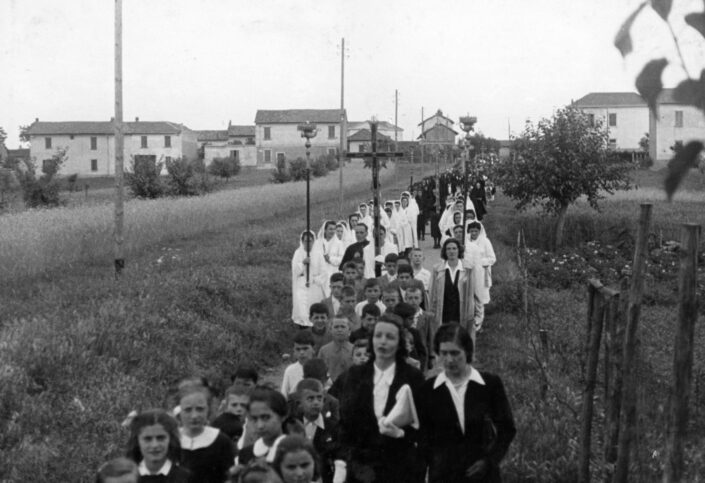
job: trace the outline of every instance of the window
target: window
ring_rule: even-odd
[[[609,141],[609,147],[613,149],[616,148],[617,142],[618,141],[614,138],[610,138]]]
[[[171,136],[167,135],[165,136],[164,137],[164,147],[166,148],[170,148],[171,146]]]
[[[286,157],[284,152],[277,152],[276,154],[276,158],[278,163],[282,163],[285,162]]]
[[[264,127],[264,140],[271,140],[271,127]]]
[[[42,163],[42,171],[45,173],[51,169],[53,162],[53,160],[51,159],[44,159]]]
[[[328,137],[329,139],[333,139],[336,137],[335,132],[335,126],[328,126]]]
[[[358,152],[363,153],[366,151],[366,146],[364,144],[360,144],[358,147]]]
[[[337,149],[335,148],[328,148],[327,152],[328,152],[329,155],[336,156],[337,152]]]
[[[147,148],[148,146],[147,136],[141,136],[141,148]]]
[[[588,114],[588,121],[590,125],[590,126],[594,126],[595,122],[595,118],[594,114]]]
[[[230,158],[234,159],[235,160],[239,160],[239,151],[237,150],[231,150],[230,153]]]
[[[683,127],[683,111],[675,111],[675,127]]]
[[[92,172],[97,172],[98,170],[98,160],[96,159],[91,159],[90,162],[90,168]]]
[[[267,163],[271,163],[272,161],[272,159],[271,154],[272,154],[271,150],[265,150],[264,153],[264,162]]]
[[[93,150],[97,150],[97,137],[91,137],[90,140],[90,149]]]
[[[45,149],[51,149],[52,147],[52,138],[50,137],[45,137]]]
[[[615,113],[610,113],[609,116],[609,126],[612,127],[616,127],[617,125],[617,114]]]
[[[165,159],[165,163],[171,163],[172,159],[172,157],[170,156],[166,156]]]

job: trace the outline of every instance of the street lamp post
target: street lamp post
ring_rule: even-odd
[[[471,137],[470,133],[474,131],[474,125],[477,121],[477,118],[473,116],[464,116],[459,119],[461,129],[465,132],[464,145],[465,149],[464,172],[464,192],[463,227],[463,231],[466,232],[467,210],[467,200],[469,195],[468,186],[468,164],[470,161],[471,153],[474,149],[471,142]]]
[[[317,130],[316,125],[307,121],[307,122],[298,126],[298,130],[301,131],[301,137],[305,138],[306,156],[306,237],[310,237],[310,157],[311,139],[317,135]],[[310,284],[310,262],[306,268],[306,287],[308,288]],[[313,241],[311,238],[310,243],[305,243],[307,254],[307,258],[310,258],[310,251]]]

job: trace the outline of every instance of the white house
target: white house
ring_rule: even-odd
[[[30,139],[30,158],[39,164],[55,155],[58,149],[67,148],[67,158],[59,174],[64,175],[77,174],[81,176],[105,176],[114,174],[115,154],[114,123],[110,121],[46,122],[37,120],[27,129]],[[129,170],[132,162],[163,162],[178,158],[197,159],[197,134],[181,124],[163,121],[151,122],[140,121],[137,117],[134,122],[124,122],[124,155],[125,169]]]
[[[377,126],[378,135],[383,135],[388,137],[390,140],[403,141],[403,129],[391,123],[384,121],[378,121]],[[347,123],[347,135],[349,137],[365,129],[369,130],[369,121],[351,121]],[[396,133],[396,139],[394,138]]]
[[[340,149],[341,134],[345,143],[347,138],[346,133],[341,133],[340,125],[342,119],[346,119],[346,110],[334,109],[292,109],[290,110],[258,110],[255,119],[255,140],[257,152],[257,166],[270,167],[274,165],[277,159],[282,158],[290,161],[300,157],[305,157],[305,140],[298,129],[298,125],[308,122],[316,124],[318,131],[317,136],[311,139],[311,157],[315,158],[321,155],[328,154],[336,155]]]
[[[222,130],[198,131],[198,141],[199,145],[203,151],[205,165],[210,164],[214,158],[232,157],[239,160],[241,166],[257,166],[257,151],[255,141],[255,125],[233,125],[229,124],[228,129]]]
[[[592,117],[602,119],[608,129],[610,142],[615,149],[625,151],[640,151],[639,141],[648,133],[649,141],[649,153],[656,169],[664,167],[674,154],[671,148],[678,142],[686,143],[692,140],[705,140],[705,116],[694,107],[677,102],[674,98],[672,89],[664,89],[657,99],[658,115],[650,113],[647,104],[641,96],[632,92],[591,93],[572,103]]]
[[[362,153],[371,151],[371,132],[368,128],[364,128],[349,136],[347,142],[347,151],[350,153]],[[393,140],[388,136],[378,132],[377,135],[377,143],[378,141],[377,150],[380,151],[388,151],[388,148],[391,148],[393,144]],[[363,159],[361,158],[353,158],[356,159]]]

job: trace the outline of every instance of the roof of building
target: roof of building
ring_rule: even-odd
[[[447,120],[452,124],[454,124],[454,121],[450,118],[444,115],[441,109],[438,109],[436,113],[435,113],[431,116],[423,120],[418,124],[419,126],[432,119],[437,116],[441,117]]]
[[[347,124],[348,129],[362,129],[368,127],[370,121],[348,121]],[[398,131],[404,131],[404,129],[389,122],[385,121],[378,121],[378,129],[392,130],[396,129]]]
[[[228,125],[227,136],[244,137],[255,137],[255,125]]]
[[[348,137],[348,141],[365,142],[371,142],[371,131],[365,128],[359,131]],[[388,136],[378,132],[377,137],[378,140],[390,140],[392,139]]]
[[[646,103],[640,95],[634,92],[594,92],[586,95],[576,101],[573,102],[573,105],[579,107],[618,107],[641,106],[646,106]]]
[[[500,148],[509,148],[513,147],[514,141],[512,140],[498,140],[498,141]]]
[[[291,109],[289,110],[258,110],[255,119],[255,124],[280,124],[303,123],[307,122],[316,123],[340,123],[341,109]]]
[[[114,134],[114,124],[110,121],[97,121],[99,122],[85,121],[53,122],[35,121],[29,128],[28,135],[87,135],[94,134],[109,135]],[[139,121],[137,122],[124,122],[125,134],[180,134],[182,130],[187,130],[189,129],[181,124],[164,121]]]
[[[196,130],[197,136],[197,141],[201,142],[216,141],[226,141],[228,138],[228,131],[224,130]]]
[[[429,132],[434,130],[435,129],[444,128],[452,132],[456,135],[459,134],[458,132],[448,126],[447,126],[443,124],[436,124],[430,128],[425,131],[416,138],[418,139],[422,139]]]
[[[30,155],[30,149],[8,149],[7,152],[8,158],[29,159]]]

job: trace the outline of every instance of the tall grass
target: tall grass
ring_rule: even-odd
[[[85,261],[110,260],[112,256],[113,242],[114,213],[111,205],[103,205],[49,210],[32,210],[0,217],[0,279],[10,280]],[[236,223],[246,228],[248,220],[266,215],[275,216],[284,208],[302,207],[301,219],[305,220],[305,183],[289,183],[282,185],[258,186],[218,192],[201,197],[148,200],[130,200],[125,205],[125,249],[128,255],[157,243],[213,231]],[[337,178],[330,176],[313,180],[311,184],[312,203],[333,199],[338,192]],[[354,190],[369,183],[370,172],[359,165],[345,167],[345,188]],[[394,170],[382,170],[381,177],[383,182],[392,178]]]

